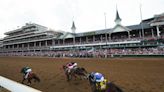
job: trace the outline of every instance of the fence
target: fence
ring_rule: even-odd
[[[8,90],[12,92],[42,92],[40,91],[25,85],[19,83],[4,77],[0,76],[0,86],[3,87]]]

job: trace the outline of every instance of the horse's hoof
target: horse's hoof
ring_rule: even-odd
[[[30,86],[30,84],[27,84],[27,86]]]

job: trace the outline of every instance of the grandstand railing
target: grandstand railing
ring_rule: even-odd
[[[92,46],[105,45],[109,45],[118,44],[122,44],[135,43],[140,43],[142,41],[125,41],[123,42],[106,42],[108,43],[104,42],[96,43],[85,44],[81,44],[69,45],[61,45],[57,46],[59,45],[55,46],[51,46],[50,48],[60,48],[73,47],[87,46]]]

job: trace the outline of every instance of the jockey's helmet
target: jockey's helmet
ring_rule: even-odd
[[[100,73],[96,73],[94,74],[96,82],[100,82],[104,81],[104,76]]]
[[[77,66],[77,63],[72,64],[75,66]]]

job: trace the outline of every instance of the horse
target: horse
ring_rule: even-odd
[[[122,92],[124,91],[112,82],[105,83],[101,82],[98,83],[92,84],[91,83],[91,88],[93,92]]]
[[[67,78],[67,81],[71,80],[70,79],[70,72],[69,74],[67,66],[63,65],[63,69]]]
[[[75,67],[72,72],[73,73],[78,76],[80,77],[81,80],[82,78],[87,79],[88,77],[88,73],[85,68],[81,67]]]
[[[88,76],[87,70],[86,72],[85,68],[74,67],[74,68],[69,71],[71,72],[68,72],[68,68],[64,65],[63,64],[63,68],[65,72],[65,74],[67,77],[67,81],[71,80],[73,76],[76,80],[77,76],[79,76],[82,80],[82,77],[86,79],[87,79],[87,74]]]
[[[31,80],[34,79],[34,82],[40,82],[41,80],[40,79],[35,73],[31,72],[30,72],[27,78],[26,80],[25,76],[24,74],[23,77],[22,84],[24,84],[24,81],[27,80],[27,82],[28,84],[26,85],[30,85],[32,83]]]
[[[93,82],[91,77],[89,74],[88,78],[91,88],[92,92],[123,92],[122,89],[121,89],[116,85],[112,82],[108,82],[105,78],[103,81],[99,82]]]

